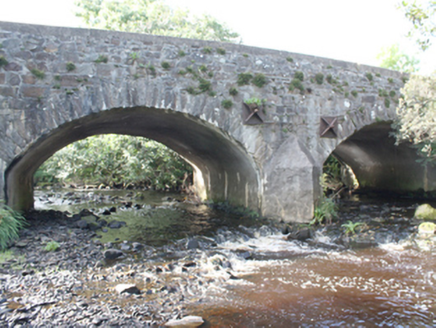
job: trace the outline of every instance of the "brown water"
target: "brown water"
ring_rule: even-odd
[[[425,249],[419,248],[411,237],[392,243],[386,243],[376,247],[358,250],[330,250],[320,247],[310,246],[305,243],[287,241],[276,229],[252,228],[254,236],[235,234],[232,229],[215,232],[216,247],[214,251],[224,255],[231,263],[233,276],[238,279],[222,279],[223,271],[210,269],[207,252],[197,270],[217,282],[206,287],[198,301],[191,303],[188,313],[206,318],[208,327],[421,327],[436,327],[436,252],[431,246]],[[125,219],[130,218],[128,225],[136,230],[161,225],[159,229],[175,229],[191,235],[201,233],[207,228],[215,227],[214,222],[227,215],[196,205],[181,205],[177,202],[168,202],[167,195],[158,194],[153,205],[169,211],[157,218],[149,214],[157,208],[135,211],[127,210],[117,211]],[[316,239],[327,244],[332,243],[328,236],[317,234]],[[245,251],[251,251],[252,259],[245,260],[237,255]],[[130,230],[126,230],[124,236],[128,236]],[[221,222],[228,222],[226,216]],[[189,225],[195,227],[190,232]],[[175,234],[167,238],[179,236]]]

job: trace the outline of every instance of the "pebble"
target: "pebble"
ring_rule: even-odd
[[[196,316],[187,316],[181,319],[173,319],[169,321],[165,324],[166,327],[181,328],[193,328],[198,327],[204,323],[204,321],[202,317]]]
[[[124,254],[123,252],[117,249],[109,249],[105,251],[104,254],[103,253],[105,259],[111,260],[116,259],[123,256]]]

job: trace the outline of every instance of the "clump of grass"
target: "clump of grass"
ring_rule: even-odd
[[[229,94],[233,96],[236,96],[238,94],[238,90],[234,87],[231,87],[229,90]]]
[[[35,68],[31,70],[31,73],[38,79],[43,80],[45,77],[45,72]]]
[[[165,61],[161,63],[162,68],[166,70],[170,69],[171,67],[170,63]]]
[[[212,48],[210,47],[204,47],[202,51],[204,52],[202,53],[208,54],[212,53]]]
[[[217,48],[217,53],[221,55],[225,55],[226,54],[226,50],[223,48]]]
[[[322,73],[318,73],[315,75],[315,79],[316,83],[320,85],[323,84],[324,79],[324,75]]]
[[[302,81],[304,80],[304,73],[300,71],[296,71],[294,74],[294,78],[299,80]]]
[[[0,250],[6,249],[12,241],[18,238],[18,234],[19,230],[25,226],[26,222],[24,217],[6,205],[0,203]]]
[[[292,57],[288,57],[285,59],[289,62],[293,62],[294,61]]]
[[[301,80],[297,78],[294,78],[291,82],[288,88],[291,92],[292,91],[296,89],[300,90],[302,92],[306,91],[305,90],[305,88]]]
[[[75,64],[71,62],[68,62],[66,65],[66,70],[69,72],[74,71],[76,68]]]
[[[60,247],[59,243],[55,241],[52,241],[48,242],[44,248],[45,251],[49,252],[53,252],[57,251]]]
[[[150,65],[147,66],[147,70],[153,75],[156,75],[156,70],[154,66],[150,64]]]
[[[370,81],[373,81],[373,75],[372,74],[368,72],[368,73],[365,74],[366,78]]]
[[[267,80],[264,74],[260,73],[258,74],[256,74],[252,80],[252,83],[256,86],[260,88],[264,86],[267,82]]]
[[[203,65],[202,64],[199,68],[199,71],[204,72],[208,71],[207,70],[207,66]]]
[[[358,91],[356,90],[352,90],[351,93],[353,96],[353,97],[357,97],[358,95]]]
[[[250,73],[239,73],[238,76],[237,83],[239,86],[248,85],[250,81],[253,77],[254,76]]]
[[[389,93],[390,97],[393,98],[396,96],[396,92],[393,90],[392,89]]]
[[[4,56],[0,56],[0,67],[2,67],[8,65],[8,62]]]
[[[179,57],[183,57],[187,55],[186,54],[183,50],[179,50],[178,55]]]
[[[210,90],[211,88],[211,82],[205,79],[201,78],[199,80],[199,89],[201,92],[205,92]]]
[[[222,101],[221,104],[225,109],[229,109],[233,106],[233,102],[230,100],[226,99]]]
[[[99,57],[93,62],[98,63],[107,63],[108,61],[108,57],[103,55],[99,55]]]
[[[384,104],[386,108],[389,108],[390,106],[390,100],[387,98],[384,99]]]

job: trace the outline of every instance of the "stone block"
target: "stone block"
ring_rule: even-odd
[[[21,95],[24,97],[39,97],[43,96],[47,88],[47,87],[36,86],[32,85],[22,85],[20,89]]]
[[[0,86],[0,95],[3,96],[7,97],[11,97],[15,96],[15,92],[13,88],[9,86]]]

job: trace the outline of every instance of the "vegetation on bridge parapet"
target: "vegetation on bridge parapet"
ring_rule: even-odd
[[[24,217],[4,204],[0,202],[0,250],[4,250],[9,246],[12,241],[18,238],[18,231],[25,226],[25,221]]]

